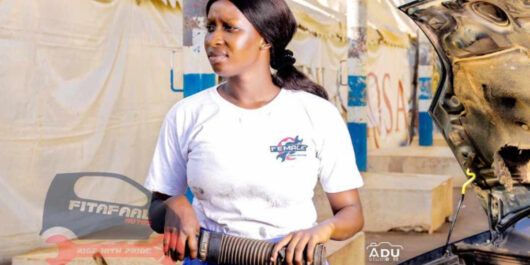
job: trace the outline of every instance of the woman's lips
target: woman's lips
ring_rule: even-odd
[[[211,64],[215,64],[223,62],[227,60],[227,56],[225,55],[210,55],[212,56],[208,56],[208,58]]]

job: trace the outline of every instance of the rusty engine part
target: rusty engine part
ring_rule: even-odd
[[[530,0],[415,0],[400,7],[420,28],[431,42],[441,62],[442,68],[441,77],[430,107],[429,112],[464,171],[468,168],[477,174],[473,187],[488,217],[489,231],[476,235],[458,243],[454,242],[444,248],[437,249],[405,262],[411,264],[530,264],[530,236],[529,232],[530,225]]]
[[[434,121],[440,129],[463,170],[470,168],[477,173],[476,190],[483,206],[491,217],[492,234],[499,234],[508,227],[503,226],[501,220],[519,212],[518,216],[524,216],[524,209],[530,206],[530,85],[530,4],[529,0],[418,0],[403,6],[401,10],[414,20],[430,40],[442,63],[442,77],[429,110]]]
[[[267,241],[250,239],[226,235],[221,233],[210,232],[202,230],[199,236],[198,256],[199,260],[215,263],[219,265],[272,265],[271,258],[275,243]],[[304,255],[302,258],[302,264],[321,265],[326,265],[326,252],[324,244],[317,244],[314,250],[312,263],[308,263]],[[286,264],[285,259],[286,248],[284,246],[279,252],[275,264]],[[186,249],[186,256],[189,256],[189,251]]]

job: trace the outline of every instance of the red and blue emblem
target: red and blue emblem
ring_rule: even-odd
[[[270,151],[273,153],[278,153],[276,159],[281,158],[281,162],[284,162],[286,160],[294,160],[296,156],[304,156],[306,155],[299,152],[306,152],[308,146],[301,143],[304,141],[297,136],[295,138],[287,137],[281,140],[278,145],[274,146],[270,146]]]

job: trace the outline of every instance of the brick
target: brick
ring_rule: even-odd
[[[363,177],[366,184],[360,189],[360,193],[365,221],[364,231],[375,232],[384,232],[395,229],[422,231],[427,231],[431,233],[440,227],[453,212],[452,203],[452,177],[443,175],[408,174],[400,173],[364,173]]]
[[[437,175],[448,175],[453,177],[453,187],[461,187],[467,179],[457,160],[448,146],[433,146],[429,147],[411,146],[388,149],[373,150],[368,153],[367,164],[367,172],[373,172],[384,173],[384,172],[407,173],[430,174]]]

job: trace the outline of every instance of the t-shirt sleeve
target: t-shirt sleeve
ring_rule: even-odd
[[[187,188],[186,165],[187,162],[183,154],[182,149],[180,144],[182,136],[177,129],[178,120],[174,106],[166,116],[160,131],[159,136],[149,171],[145,183],[145,187],[153,192],[155,191],[172,196],[183,195]]]
[[[321,128],[322,136],[322,143],[318,151],[317,156],[320,160],[319,179],[324,191],[330,193],[335,193],[357,188],[363,186],[363,181],[356,164],[355,156],[351,138],[345,123],[337,109],[331,105],[332,110],[327,112],[328,114],[323,119]]]

